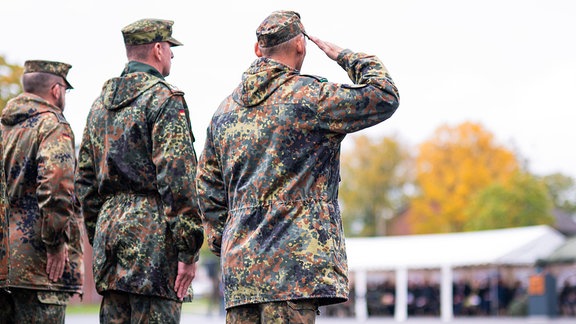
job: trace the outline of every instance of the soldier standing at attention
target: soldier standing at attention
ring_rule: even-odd
[[[179,323],[182,301],[189,300],[189,289],[195,274],[199,250],[203,242],[203,232],[194,183],[197,159],[193,146],[194,139],[184,94],[164,80],[171,70],[172,47],[183,45],[172,37],[172,21],[156,19],[141,19],[122,29],[127,55],[129,61],[121,75],[105,82],[100,96],[95,101],[89,113],[82,140],[76,177],[76,188],[89,238],[94,250],[93,267],[96,289],[103,297],[100,310],[100,323]]]
[[[300,74],[306,51],[306,33],[298,13],[291,11],[277,11],[268,16],[256,30],[255,54],[257,58],[243,75],[241,83],[220,105],[208,126],[205,146],[198,165],[197,184],[201,211],[210,249],[221,257],[227,323],[314,323],[319,306],[342,302],[348,299],[348,268],[338,198],[340,144],[346,135],[377,124],[389,118],[399,106],[399,94],[385,67],[377,57],[344,49],[314,37],[309,37],[329,58],[337,62],[348,74],[354,85],[331,83],[322,78]]]
[[[75,153],[73,131],[63,115],[66,91],[73,88],[66,78],[71,65],[65,63],[36,60],[25,61],[22,80],[24,93],[10,100],[2,112],[1,121],[3,174],[8,204],[5,212],[0,214],[0,323],[64,323],[66,306],[73,293],[82,293],[84,272],[82,242],[83,222],[75,210],[74,183]]]

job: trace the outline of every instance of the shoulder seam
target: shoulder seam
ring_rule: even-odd
[[[314,79],[318,81],[319,82],[327,82],[329,81],[325,78],[320,76],[307,74],[301,74],[301,76],[305,77],[309,77]]]
[[[172,85],[164,80],[159,80],[158,83],[160,83],[167,87],[171,92],[172,93],[178,95],[184,95],[184,92],[181,90]]]
[[[69,123],[62,114],[51,110],[45,110],[47,111],[40,112],[40,114],[49,113],[55,116],[59,123],[62,124],[68,124],[69,126]]]

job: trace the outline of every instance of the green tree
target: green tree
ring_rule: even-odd
[[[464,225],[468,223],[468,216],[463,212],[475,194],[494,182],[508,180],[519,168],[519,164],[515,154],[496,142],[493,135],[480,124],[468,122],[452,127],[445,125],[438,128],[430,139],[421,144],[416,159],[416,181],[417,193],[411,201],[407,219],[413,233],[458,232],[464,230]]]
[[[569,214],[576,214],[576,181],[569,176],[559,173],[556,173],[542,177],[547,187],[555,207],[568,213]]]
[[[17,95],[22,92],[21,79],[23,72],[23,67],[16,65],[7,63],[4,57],[0,55],[0,111],[4,108],[9,100]]]
[[[480,191],[474,196],[464,212],[469,220],[465,225],[465,230],[471,231],[496,229],[523,226],[542,225],[552,225],[555,221],[552,211],[553,204],[547,188],[544,182],[527,173],[517,172],[510,180],[505,183],[495,183]]]
[[[354,145],[351,150],[343,152],[341,168],[342,180],[339,193],[345,231],[352,236],[358,235],[363,236],[386,235],[386,224],[406,201],[405,189],[410,184],[411,160],[409,152],[402,146],[397,139],[390,137],[375,139],[370,138],[364,135],[353,136]]]

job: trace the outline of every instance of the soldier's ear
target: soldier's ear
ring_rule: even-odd
[[[160,61],[163,54],[162,51],[162,44],[159,42],[155,42],[153,48],[153,55],[156,60]]]
[[[297,53],[301,54],[305,52],[306,42],[304,35],[301,36],[303,37],[299,37],[296,42],[296,47]]]
[[[54,83],[50,89],[50,94],[53,98],[58,99],[61,97],[62,93],[61,89],[60,88],[61,86],[57,83]]]
[[[256,41],[254,50],[257,57],[262,57],[262,53],[258,44],[258,41],[257,43]]]

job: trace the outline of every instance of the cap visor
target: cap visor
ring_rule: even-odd
[[[177,40],[171,37],[165,41],[167,41],[167,42],[171,44],[171,46],[182,46],[183,44]]]

